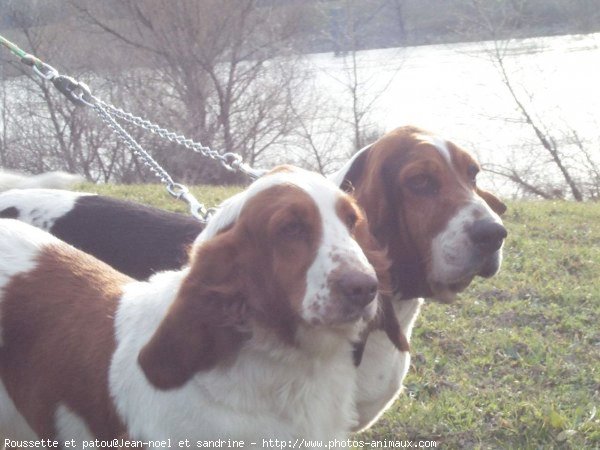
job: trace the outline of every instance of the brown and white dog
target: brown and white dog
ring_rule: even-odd
[[[480,166],[470,154],[456,145],[420,128],[412,127],[401,127],[387,134],[355,155],[341,170],[332,176],[333,181],[351,193],[364,209],[372,232],[379,245],[386,249],[392,263],[389,272],[392,285],[393,305],[405,336],[410,339],[411,332],[422,302],[421,297],[429,297],[448,303],[477,276],[491,277],[499,270],[502,258],[502,246],[507,233],[500,218],[507,208],[498,198],[478,187],[476,179]],[[410,353],[399,351],[389,345],[384,334],[377,331],[369,336],[359,370],[357,405],[360,417],[358,429],[368,427],[393,402],[399,393],[410,362]]]
[[[226,202],[193,245],[190,266],[182,270],[159,273],[146,282],[137,282],[41,230],[10,218],[0,221],[0,432],[16,440],[45,439],[87,441],[125,437],[143,441],[168,439],[185,440],[237,439],[263,446],[261,439],[338,439],[346,437],[356,422],[354,402],[355,380],[351,344],[375,316],[378,308],[376,271],[356,240],[369,239],[366,223],[354,201],[322,176],[298,169],[284,168],[268,174]]]
[[[364,209],[379,246],[387,251],[392,264],[387,274],[393,283],[393,305],[405,335],[409,338],[422,301],[419,297],[432,297],[448,302],[476,276],[491,277],[500,267],[503,243],[506,232],[499,217],[505,210],[504,204],[494,196],[478,187],[475,180],[480,166],[465,150],[427,131],[414,127],[400,127],[361,151],[331,178],[350,192]],[[202,226],[186,216],[166,213],[157,209],[105,197],[55,190],[14,190],[0,194],[0,217],[17,218],[47,230],[64,240],[110,263],[131,276],[143,278],[158,269],[179,268],[186,256],[186,249]],[[360,367],[357,400],[361,428],[368,426],[397,396],[410,362],[409,352],[398,352],[380,332],[374,332],[368,340]]]

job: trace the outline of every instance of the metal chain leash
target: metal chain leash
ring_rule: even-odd
[[[121,138],[133,154],[142,160],[144,165],[165,184],[166,188],[170,195],[187,203],[193,216],[203,222],[207,221],[213,210],[208,209],[191,194],[186,186],[174,182],[169,175],[138,143],[115,119],[118,119],[141,128],[202,155],[217,161],[228,171],[243,173],[253,179],[257,179],[267,171],[254,169],[243,162],[242,157],[235,153],[226,153],[222,154],[184,136],[177,134],[105,102],[92,95],[87,85],[72,78],[61,74],[53,67],[45,63],[38,58],[25,52],[13,43],[0,36],[0,43],[21,59],[24,64],[31,66],[34,72],[43,79],[52,82],[56,88],[75,104],[89,106],[95,110],[103,122]]]
[[[193,196],[185,185],[175,183],[168,173],[145,151],[137,142],[106,110],[100,103],[89,104],[98,114],[105,124],[117,134],[125,143],[132,153],[138,157],[150,171],[156,175],[166,187],[167,190],[174,198],[183,200],[187,203],[193,216],[202,222],[207,222],[211,211],[202,204]]]
[[[138,116],[136,116],[121,109],[95,98],[96,102],[100,104],[106,109],[115,117],[152,133],[195,152],[219,162],[226,170],[234,172],[238,171],[243,173],[254,179],[258,178],[263,175],[266,171],[254,169],[243,162],[241,156],[235,153],[226,153],[222,154],[200,143],[187,138],[183,135],[179,135]]]

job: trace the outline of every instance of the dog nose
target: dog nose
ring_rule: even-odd
[[[342,275],[338,281],[339,288],[345,300],[351,303],[355,306],[363,307],[367,305],[375,298],[378,288],[378,279],[373,275],[359,271],[351,271]]]
[[[489,253],[495,252],[501,247],[504,240],[507,236],[507,231],[503,225],[491,220],[481,219],[474,222],[468,231],[469,236],[473,243],[483,251]]]

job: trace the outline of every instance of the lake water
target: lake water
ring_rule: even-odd
[[[372,50],[357,52],[359,79],[365,80],[368,88],[363,91],[365,99],[381,92],[372,108],[371,121],[382,132],[404,124],[415,124],[436,132],[475,153],[483,163],[503,164],[510,159],[519,159],[521,164],[531,164],[532,170],[537,166],[527,158],[539,159],[534,153],[538,143],[532,130],[523,123],[497,69],[490,60],[489,51],[494,45],[490,42],[448,44],[397,49]],[[511,41],[507,50],[505,63],[519,95],[533,114],[559,143],[575,130],[600,165],[600,33],[594,34],[536,38]],[[338,98],[348,98],[339,80],[344,77],[344,58],[325,54],[315,54],[309,58],[319,87],[323,92]],[[488,182],[497,185],[508,195],[515,190],[488,175]]]

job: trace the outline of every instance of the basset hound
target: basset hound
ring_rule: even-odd
[[[357,153],[343,168],[331,177],[335,183],[352,194],[365,211],[371,231],[379,245],[386,250],[391,263],[388,275],[391,281],[393,305],[405,336],[409,339],[424,296],[443,302],[449,302],[477,276],[490,277],[498,272],[502,259],[502,247],[507,234],[500,217],[507,208],[497,197],[477,186],[477,180],[480,166],[473,156],[455,144],[421,128],[408,126],[395,129]],[[399,351],[388,343],[385,335],[377,331],[370,335],[365,347],[363,360],[358,369],[359,373],[357,404],[360,417],[358,429],[366,428],[376,420],[398,396],[410,363],[410,353]]]
[[[477,276],[490,277],[499,270],[506,231],[500,218],[506,208],[498,198],[477,186],[476,178],[480,168],[476,160],[464,149],[428,131],[408,125],[392,131],[356,154],[342,169],[329,178],[352,194],[366,213],[373,234],[380,248],[386,251],[392,264],[386,274],[392,286],[393,307],[404,334],[409,339],[424,296],[448,302]],[[31,190],[15,190],[0,194],[0,217],[16,218],[40,227],[107,262],[127,274],[142,279],[157,270],[179,268],[186,257],[186,249],[202,226],[189,217],[107,197],[61,191]],[[410,353],[397,351],[383,333],[375,331],[368,339],[359,369],[357,397],[360,429],[369,426],[397,397],[410,363]]]
[[[145,442],[166,439],[200,441],[226,439],[244,440],[245,446],[264,447],[264,439],[345,439],[356,424],[355,379],[351,344],[379,315],[382,303],[378,295],[378,273],[385,272],[386,259],[372,248],[367,223],[354,200],[321,175],[285,166],[271,172],[225,202],[195,241],[187,268],[158,273],[146,281],[135,281],[40,229],[13,219],[0,219],[0,433],[20,442],[38,439],[85,442],[123,438]]]

